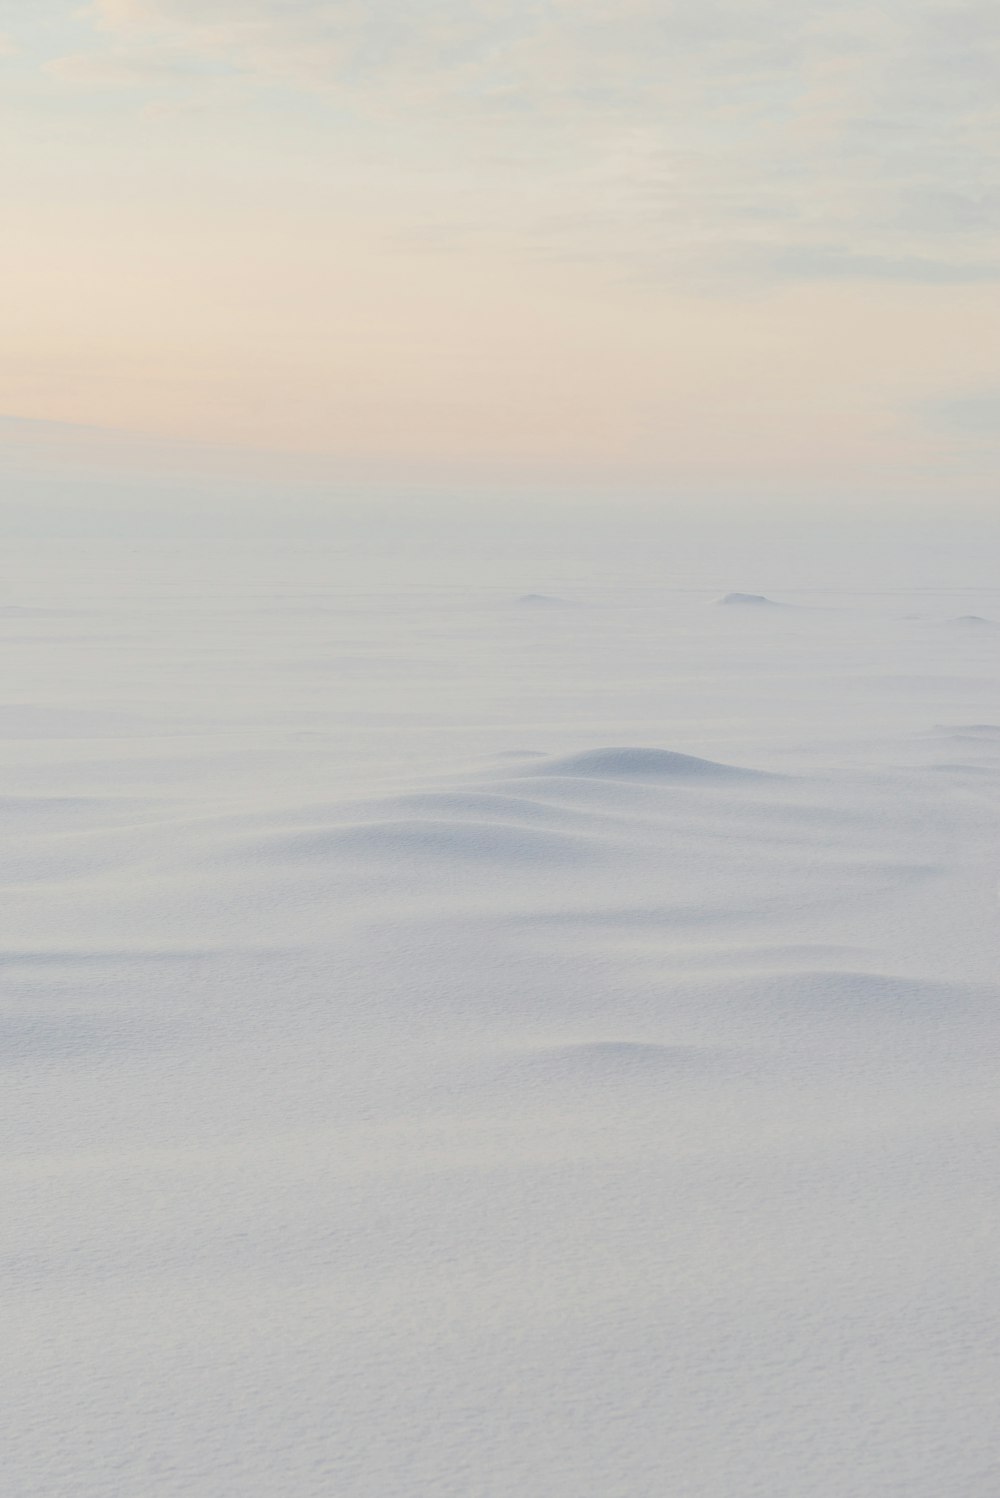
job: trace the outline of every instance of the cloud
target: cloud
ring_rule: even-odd
[[[1000,14],[991,0],[889,0],[877,7],[850,0],[836,8],[811,0],[420,0],[98,0],[91,6],[95,48],[58,64],[68,81],[166,84],[184,69],[223,70],[256,84],[309,89],[366,118],[432,133],[473,185],[455,232],[512,233],[544,253],[597,255],[642,275],[777,280],[897,279],[938,284],[1000,278],[997,103],[1000,93]]]
[[[201,77],[209,70],[186,55],[172,57],[164,52],[154,51],[110,50],[106,52],[85,52],[65,55],[47,62],[44,69],[48,74],[71,84],[95,88],[122,87],[137,89],[148,89]]]
[[[1000,271],[992,263],[975,260],[967,262],[923,255],[863,253],[844,245],[815,245],[776,248],[757,257],[743,268],[746,272],[778,281],[799,281],[859,279],[877,281],[895,281],[928,285],[971,284],[997,281]]]
[[[990,388],[936,399],[922,403],[918,409],[919,416],[928,424],[942,431],[958,435],[984,439],[1000,445],[1000,389]]]

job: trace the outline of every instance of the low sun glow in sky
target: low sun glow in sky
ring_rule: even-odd
[[[930,495],[983,502],[995,491],[1000,417],[1000,136],[1000,13],[992,3],[910,0],[831,7],[814,0],[421,0],[95,0],[1,2],[5,213],[0,415],[318,458],[336,472],[504,483],[588,480],[671,492]]]

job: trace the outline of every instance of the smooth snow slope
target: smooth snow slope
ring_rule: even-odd
[[[748,568],[744,583],[806,608],[718,609],[740,558],[660,571],[652,561],[405,561],[317,546],[103,545],[16,550],[5,575],[1,1007],[5,1490],[24,1498],[996,1498],[998,1326],[1000,659],[992,632],[950,628],[956,616],[1000,614],[998,595],[927,586],[824,592]],[[572,608],[518,608],[540,586]]]

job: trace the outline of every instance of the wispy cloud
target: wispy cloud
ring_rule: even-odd
[[[62,55],[45,63],[45,71],[51,76],[69,83],[98,89],[116,87],[147,90],[203,77],[209,69],[185,52],[174,55],[161,50],[109,49],[103,52],[93,51]]]
[[[1000,447],[1000,387],[990,387],[936,398],[922,402],[917,409],[918,416],[928,425],[946,433],[982,439]]]
[[[58,65],[70,82],[156,84],[192,68],[226,69],[248,81],[330,92],[338,106],[448,133],[455,162],[512,190],[495,215],[545,251],[599,254],[665,275],[748,276],[785,280],[854,278],[957,283],[1000,276],[1000,197],[997,142],[1000,111],[1000,11],[977,0],[894,0],[875,8],[854,0],[835,8],[808,0],[420,0],[98,0],[91,7],[94,47]],[[467,228],[484,214],[485,192],[467,205]]]

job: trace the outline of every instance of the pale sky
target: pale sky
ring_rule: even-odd
[[[932,0],[823,4],[810,0],[235,0],[0,0],[4,212],[0,415],[307,458],[345,476],[502,485],[587,482],[671,495],[908,496],[988,504],[1000,472],[1000,6]],[[0,419],[0,446],[26,427]]]

